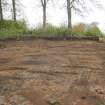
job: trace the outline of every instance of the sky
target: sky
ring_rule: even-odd
[[[104,10],[105,6],[105,0],[97,0],[95,1],[99,1],[100,5],[101,4],[103,8],[100,8],[100,9],[95,6],[86,0],[86,4],[85,4],[88,8],[87,7],[88,11],[88,12],[85,13],[84,16],[80,16],[80,15],[75,13],[74,11],[72,14],[72,24],[76,24],[81,22],[88,23],[88,24],[94,22],[100,23],[99,24],[99,26],[101,30],[105,32],[105,8]],[[67,23],[67,14],[66,7],[65,3],[66,4],[65,0],[54,0],[54,2],[52,3],[49,2],[47,9],[47,22],[52,24],[55,25],[59,26],[62,25],[66,25]],[[41,0],[21,0],[21,2],[23,5],[23,10],[25,15],[25,19],[26,19],[29,25],[30,26],[32,27],[40,25],[42,22],[42,8],[40,3],[39,1]]]

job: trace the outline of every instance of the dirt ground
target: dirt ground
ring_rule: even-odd
[[[105,105],[105,43],[101,43],[94,41],[58,41],[38,40],[27,40],[23,41],[8,41],[0,42],[0,105]]]

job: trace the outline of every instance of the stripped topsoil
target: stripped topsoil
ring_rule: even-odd
[[[0,42],[0,105],[105,105],[105,43],[100,43],[97,41],[59,41],[37,40],[27,40],[23,41],[6,41]]]

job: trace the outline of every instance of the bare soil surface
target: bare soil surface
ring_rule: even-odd
[[[105,43],[100,43],[96,41],[58,41],[38,40],[28,40],[24,41],[8,41],[0,42],[0,105],[105,105]]]

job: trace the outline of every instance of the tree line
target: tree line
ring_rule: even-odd
[[[0,0],[0,21],[3,21],[4,19],[4,14],[3,16],[4,13],[3,8],[5,8],[7,7],[5,6],[10,4],[6,2],[8,2],[8,0]],[[17,0],[11,0],[12,4],[12,17],[14,21],[17,21],[17,13],[16,4],[17,6],[16,1],[19,1]]]
[[[87,8],[84,6],[84,4],[85,0],[64,0],[66,1],[66,5],[68,20],[68,27],[71,31],[72,29],[72,12],[73,10],[79,12],[77,13],[81,13],[81,9],[79,7],[80,5],[83,9],[83,10]],[[47,20],[46,21],[47,15],[47,11],[46,13],[47,9],[47,6],[49,2],[50,1],[54,1],[52,0],[39,0],[40,4],[41,3],[43,14],[43,28],[47,27],[46,26]],[[16,1],[18,0],[11,0],[12,2],[12,8],[13,20],[16,21],[17,21],[17,14]],[[6,0],[0,0],[0,21],[3,21],[4,20],[3,11],[4,6],[5,8],[5,4],[4,1]],[[97,1],[93,0],[92,0],[93,3]]]

